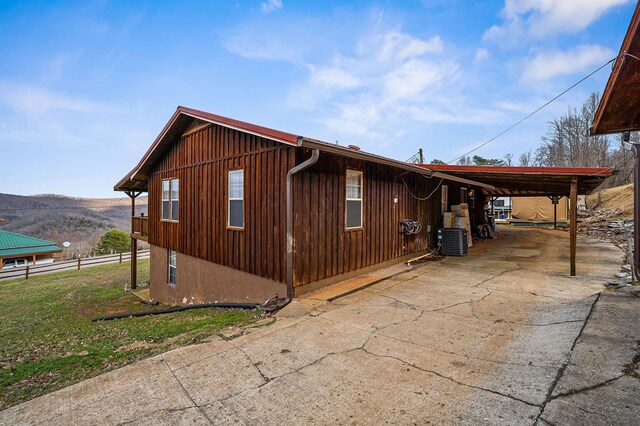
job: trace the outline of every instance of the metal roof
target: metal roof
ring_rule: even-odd
[[[431,170],[444,172],[448,174],[492,185],[494,189],[485,189],[486,194],[498,196],[549,196],[556,195],[565,196],[569,195],[572,178],[576,178],[578,182],[578,193],[583,194],[590,194],[608,177],[614,174],[614,170],[610,168],[541,167],[514,167],[492,166],[442,165],[431,165],[423,165]]]
[[[55,242],[44,240],[29,236],[0,230],[0,258],[5,258],[9,256],[13,256],[26,254],[49,253],[62,251],[62,249],[57,246]]]
[[[399,168],[430,176],[433,174],[428,167],[420,166],[350,148],[297,135],[193,109],[180,106],[173,115],[135,168],[117,183],[113,189],[117,191],[147,191],[148,177],[155,164],[189,127],[196,120],[201,120],[262,137],[292,146],[314,149],[334,154]],[[465,179],[440,173],[438,177],[454,181],[458,181],[479,186],[490,186],[479,182],[470,182]]]
[[[179,106],[150,147],[133,170],[123,177],[113,188],[117,191],[147,191],[147,180],[150,170],[168,149],[189,127],[195,119],[199,119],[273,140],[290,145],[297,145],[297,136],[292,134],[245,122],[185,107]]]
[[[591,131],[592,135],[640,130],[640,3],[638,3],[618,55],[611,74],[606,85],[599,105],[594,116],[593,125]]]

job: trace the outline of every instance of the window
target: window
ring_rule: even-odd
[[[441,212],[443,213],[447,211],[448,211],[448,185],[442,185],[441,188]]]
[[[162,220],[178,221],[179,215],[179,179],[167,179],[162,181],[162,214],[161,216]]]
[[[235,170],[233,171],[229,171],[228,176],[228,227],[235,228],[244,228],[244,170]]]
[[[169,250],[168,253],[168,283],[175,286],[176,284],[176,252],[173,250]]]
[[[498,199],[494,201],[493,204],[494,207],[505,207],[505,201],[503,200]]]
[[[358,171],[351,170],[347,170],[346,175],[346,229],[362,227],[362,195],[363,173]]]

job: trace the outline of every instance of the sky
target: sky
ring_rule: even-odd
[[[27,195],[54,193],[82,197],[118,197],[112,186],[135,166],[179,105],[343,145],[354,144],[369,152],[405,161],[422,148],[427,161],[438,159],[448,162],[488,140],[617,55],[637,2],[625,0],[447,0],[318,2],[283,0],[207,1],[0,1],[0,192]],[[502,159],[508,152],[516,157],[538,146],[550,120],[583,103],[592,91],[602,92],[611,70],[609,65],[532,118],[471,155]]]

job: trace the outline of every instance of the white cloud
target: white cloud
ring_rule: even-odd
[[[442,64],[436,65],[426,61],[412,60],[405,63],[400,64],[383,77],[382,80],[384,87],[385,97],[389,100],[410,100],[418,98],[425,90],[430,89],[434,90],[438,88],[446,77],[451,75],[455,75],[457,71],[457,65],[447,64]]]
[[[495,25],[489,28],[484,34],[483,39],[512,43],[524,37],[538,38],[559,33],[573,33],[583,30],[613,8],[627,3],[631,0],[506,0],[502,13],[504,21],[501,25]]]
[[[398,136],[426,125],[447,123],[484,124],[505,119],[502,112],[467,107],[468,102],[462,94],[465,86],[460,65],[444,53],[444,44],[439,36],[422,39],[396,29],[365,35],[355,43],[352,53],[333,56],[328,66],[309,65],[310,75],[291,95],[291,108],[309,110],[313,115],[312,120],[321,123],[329,134],[355,141],[365,149],[376,151],[389,147],[389,141],[397,140]]]
[[[381,61],[401,60],[410,59],[422,56],[428,53],[442,53],[443,49],[442,40],[438,35],[426,40],[419,39],[398,31],[390,31],[380,37],[380,48],[378,56]]]
[[[390,122],[398,122],[398,116],[402,116],[411,107],[426,102],[437,104],[437,92],[445,85],[456,79],[459,68],[455,62],[441,55],[445,49],[439,36],[422,39],[396,29],[380,31],[361,37],[355,44],[352,52],[334,56],[328,65],[315,64],[307,66],[310,71],[309,78],[296,90],[291,98],[292,107],[313,110],[318,114],[315,120],[320,122],[328,129],[374,143],[380,143],[397,133],[398,128],[389,125]],[[421,121],[424,117],[416,115],[413,120]]]
[[[466,90],[475,85],[475,80],[464,77],[464,67],[455,60],[455,52],[448,52],[447,43],[438,35],[416,35],[403,30],[400,26],[385,26],[383,13],[371,13],[369,25],[351,29],[348,34],[311,37],[308,28],[325,28],[324,22],[305,22],[287,27],[282,31],[257,31],[253,28],[234,28],[223,43],[229,51],[250,59],[285,61],[306,72],[293,83],[285,105],[318,126],[316,137],[325,137],[329,140],[340,139],[341,143],[355,143],[370,151],[382,151],[401,134],[421,135],[427,125],[442,123],[484,124],[504,120],[504,113],[487,110],[483,104],[478,108],[470,108]],[[344,38],[352,41],[348,44],[343,43]],[[480,52],[480,58],[488,52]]]
[[[261,7],[263,12],[265,13],[269,13],[282,8],[283,5],[282,0],[268,0],[266,1],[261,3]]]
[[[488,59],[489,57],[489,53],[487,49],[481,48],[477,50],[474,58],[474,62],[479,63],[484,61]]]
[[[54,144],[81,144],[86,143],[86,135],[96,133],[85,130],[92,127],[100,127],[107,120],[119,115],[123,110],[98,102],[78,97],[70,96],[41,87],[0,82],[0,113],[11,118],[8,122],[8,127],[2,136],[5,140],[26,141],[33,143]]]
[[[38,87],[3,84],[0,84],[0,98],[10,108],[23,113],[32,114],[43,114],[58,111],[84,113],[95,112],[105,107],[101,104],[80,98],[76,98],[57,93]]]
[[[546,52],[539,54],[525,65],[525,70],[523,76],[524,81],[540,81],[549,79],[559,75],[567,75],[582,71],[590,67],[601,64],[615,56],[613,51],[599,45],[581,45],[572,50],[563,52],[558,51],[552,52]]]
[[[308,65],[311,72],[311,83],[317,87],[348,89],[360,86],[362,83],[359,78],[349,72],[338,67],[325,67],[312,65]]]

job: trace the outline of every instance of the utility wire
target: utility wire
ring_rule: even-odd
[[[455,158],[446,164],[450,164],[472,153],[485,146],[514,128],[531,117],[568,92],[599,71],[616,60],[619,56],[616,56],[605,63],[593,71],[547,102],[512,125],[488,140],[469,151]],[[632,56],[628,54],[624,54],[627,56]]]
[[[403,177],[401,179],[409,194],[415,199],[420,201],[424,201],[429,199],[438,189],[442,183],[443,182],[443,178],[441,178],[439,183],[438,183],[433,191],[426,197],[419,197],[412,192]]]

